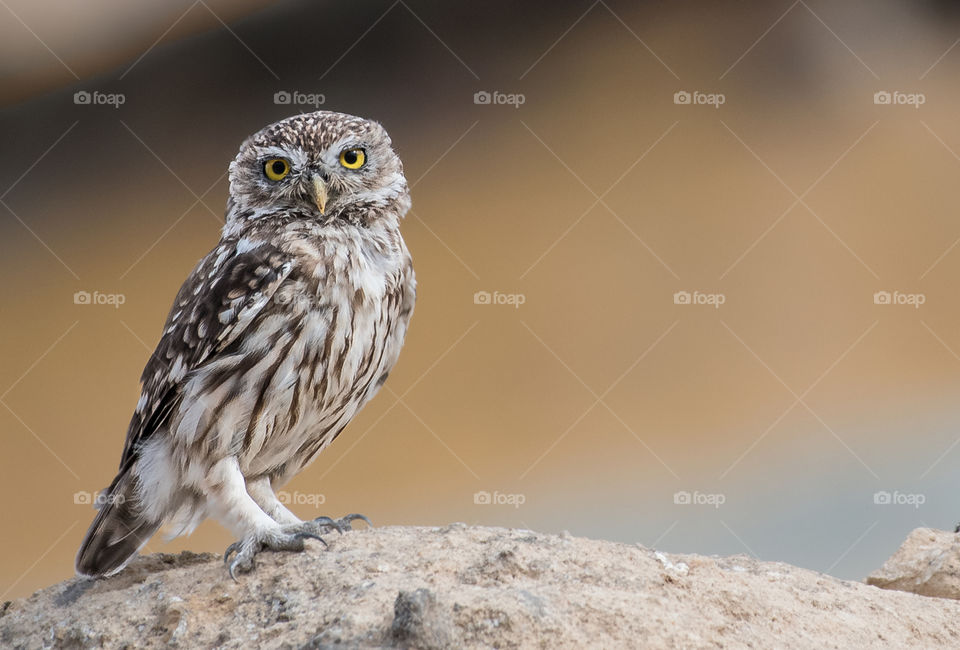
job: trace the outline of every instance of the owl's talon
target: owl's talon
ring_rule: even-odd
[[[241,573],[246,573],[250,571],[254,568],[255,564],[252,557],[248,561],[242,562],[239,559],[229,564],[228,571],[230,576],[234,582],[239,582],[236,576],[236,571],[239,569]]]
[[[228,546],[224,553],[223,558],[225,564],[229,564],[229,559],[232,554],[237,553],[241,550],[241,542],[238,541],[233,543]]]
[[[298,540],[313,539],[317,540],[323,544],[325,548],[328,548],[329,546],[323,537],[318,534],[311,531],[299,531],[294,533],[293,534],[294,538]]]
[[[337,523],[345,529],[350,531],[352,528],[352,522],[358,520],[363,520],[371,529],[373,525],[369,518],[364,515],[357,513],[352,513],[338,519]]]
[[[344,531],[342,525],[338,521],[326,516],[321,516],[313,519],[310,523],[320,526],[324,526],[332,528],[342,534]]]
[[[318,527],[331,528],[342,534],[348,531],[352,530],[352,522],[356,520],[362,520],[372,527],[372,524],[366,516],[357,513],[353,513],[337,519],[326,516],[321,516],[314,519],[309,523]]]
[[[244,573],[251,571],[255,566],[254,557],[260,549],[260,543],[251,538],[235,542],[228,547],[224,555],[224,560],[228,567],[228,571],[231,578],[236,582],[238,581],[236,575],[237,571]],[[229,561],[230,555],[236,553],[232,562]]]

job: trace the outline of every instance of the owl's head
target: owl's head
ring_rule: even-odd
[[[250,220],[282,212],[323,223],[333,223],[339,220],[351,223],[366,224],[383,215],[403,216],[410,207],[409,191],[400,160],[393,150],[389,136],[381,125],[372,121],[341,113],[320,111],[289,117],[266,127],[246,140],[229,168],[230,196],[227,220]]]

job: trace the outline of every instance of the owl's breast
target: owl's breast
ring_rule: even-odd
[[[405,294],[411,285],[409,257],[405,259],[345,246],[321,260],[311,259],[281,287],[274,299],[285,314],[281,321],[292,324],[280,345],[275,346],[276,371],[270,391],[274,396],[256,424],[255,444],[245,451],[240,463],[254,473],[270,472],[279,467],[285,472],[298,470],[336,437],[357,412],[377,391],[398,357],[409,316]],[[268,326],[269,316],[262,324]]]

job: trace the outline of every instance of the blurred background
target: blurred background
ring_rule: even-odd
[[[319,107],[371,117],[386,125],[405,164],[415,203],[403,226],[420,282],[417,308],[401,361],[382,391],[334,444],[281,494],[302,517],[364,512],[378,525],[441,525],[454,521],[560,532],[702,554],[748,554],[858,580],[880,564],[915,526],[951,528],[960,520],[957,468],[960,463],[960,218],[960,86],[960,13],[953,2],[859,1],[629,3],[621,1],[468,3],[190,0],[152,3],[3,0],[0,4],[0,275],[0,406],[2,506],[0,600],[14,598],[71,575],[73,556],[94,514],[88,499],[113,478],[143,369],[179,284],[218,239],[227,192],[226,169],[244,137],[274,120]],[[151,541],[149,551],[221,550],[232,540],[218,524],[208,521],[190,538]]]

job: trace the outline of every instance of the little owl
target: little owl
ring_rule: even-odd
[[[323,111],[291,117],[267,127],[246,140],[229,168],[230,189],[224,228],[218,245],[200,261],[178,292],[158,345],[142,372],[142,392],[128,430],[120,467],[77,554],[76,571],[95,578],[119,572],[163,524],[170,524],[172,536],[189,533],[207,516],[215,517],[237,537],[225,555],[231,574],[252,569],[255,555],[262,550],[304,550],[304,540],[334,529],[342,531],[361,515],[303,522],[282,504],[273,491],[309,464],[334,439],[381,386],[397,360],[414,306],[415,278],[409,253],[398,227],[410,204],[408,185],[388,134],[378,123],[344,114]]]

